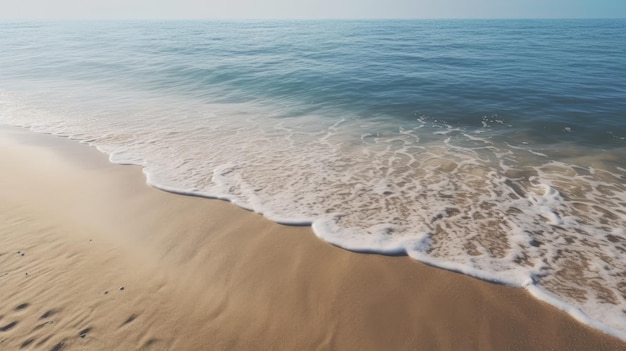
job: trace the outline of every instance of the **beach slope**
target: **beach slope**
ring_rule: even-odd
[[[490,283],[421,264],[408,258],[354,253],[337,248],[318,239],[309,227],[286,227],[222,201],[177,195],[148,187],[139,167],[112,165],[98,150],[64,139],[3,126],[0,130],[0,272],[0,349],[9,350],[433,350],[626,350],[626,343],[586,327],[555,308],[532,298],[525,290]]]

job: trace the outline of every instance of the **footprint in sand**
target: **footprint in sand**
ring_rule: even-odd
[[[27,347],[31,344],[37,339],[34,338],[30,338],[26,340],[20,345],[20,349],[26,348]]]
[[[47,311],[39,318],[41,319],[45,319],[50,317],[59,312],[55,309],[52,309]]]
[[[11,329],[17,325],[18,323],[18,321],[14,321],[2,327],[0,327],[0,332],[5,332]]]
[[[142,347],[143,349],[148,348],[153,345],[159,342],[159,339],[153,338],[152,338],[147,341],[146,341]]]
[[[49,335],[45,337],[36,344],[37,347],[41,346],[46,343],[49,339],[51,339],[53,335]]]
[[[47,321],[45,322],[40,324],[34,327],[32,331],[36,331],[42,328],[48,324],[49,324],[49,321]]]
[[[80,338],[82,338],[84,339],[92,329],[93,328],[89,327],[87,328],[86,328],[80,331],[79,334]]]
[[[13,310],[18,311],[24,309],[30,306],[30,304],[28,303],[24,303],[19,305]]]
[[[138,316],[137,314],[133,314],[129,316],[125,322],[124,320],[124,322],[120,327],[130,323],[134,321]]]
[[[54,345],[50,351],[60,351],[64,348],[65,344],[65,340],[63,340],[61,341],[55,345]]]

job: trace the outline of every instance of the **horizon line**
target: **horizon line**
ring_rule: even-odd
[[[333,18],[321,17],[317,18],[299,17],[280,17],[276,18],[270,17],[201,17],[197,18],[191,17],[167,18],[163,17],[139,17],[135,18],[117,17],[85,18],[75,17],[61,18],[27,17],[21,18],[17,17],[7,18],[0,17],[0,21],[349,21],[368,20],[366,21],[385,20],[407,21],[416,20],[584,20],[607,19],[617,20],[622,19],[626,19],[626,17],[359,17]]]

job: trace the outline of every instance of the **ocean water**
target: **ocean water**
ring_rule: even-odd
[[[281,223],[312,226],[319,238],[349,250],[387,254],[405,254],[425,263],[492,281],[522,287],[583,322],[626,340],[626,20],[424,20],[412,21],[63,22],[0,22],[0,122],[69,137],[95,146],[109,154],[112,162],[143,165],[149,184],[168,191],[224,199]]]

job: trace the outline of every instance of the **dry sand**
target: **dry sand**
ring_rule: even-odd
[[[556,309],[529,296],[524,290],[490,283],[420,264],[408,258],[352,253],[320,241],[308,227],[291,227],[279,225],[222,201],[176,195],[148,187],[139,167],[112,165],[97,150],[65,139],[2,127],[0,133],[0,350],[352,350],[626,350],[626,343],[586,327]]]

